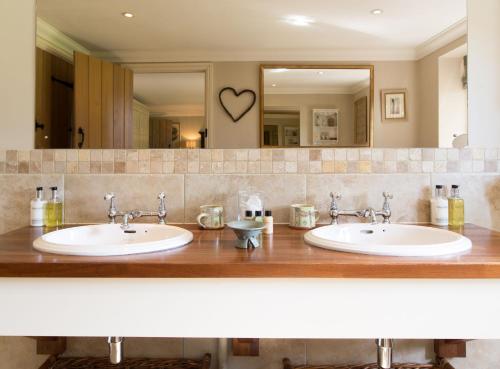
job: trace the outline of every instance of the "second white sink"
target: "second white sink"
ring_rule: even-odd
[[[363,224],[355,223],[351,224],[332,225],[316,228],[306,233],[304,238],[307,243],[322,248],[345,252],[378,255],[395,256],[440,256],[465,252],[472,247],[471,240],[457,233],[442,229],[413,225],[391,224]]]
[[[66,255],[97,256],[110,256],[136,254],[162,251],[180,247],[192,241],[194,235],[189,231],[179,227],[167,225],[133,223],[125,232],[118,224],[110,224],[92,225],[67,228],[48,233],[36,239],[33,244],[34,248],[40,251],[51,253]]]

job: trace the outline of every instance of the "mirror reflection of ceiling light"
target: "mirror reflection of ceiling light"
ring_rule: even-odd
[[[383,12],[383,10],[381,9],[374,9],[369,12],[373,15],[381,15]]]
[[[323,75],[325,73],[323,71],[319,71],[317,72],[319,75]]]
[[[134,16],[134,14],[130,12],[123,12],[122,15],[123,16],[126,18],[133,18]]]
[[[276,69],[272,69],[271,72],[274,73],[283,73],[288,71],[288,69],[286,68],[274,68]]]
[[[278,85],[274,83],[270,86],[275,87]]]
[[[284,18],[285,22],[286,22],[292,25],[302,27],[309,26],[315,22],[315,20],[309,17],[304,16],[300,15],[289,15],[291,16],[287,16]]]

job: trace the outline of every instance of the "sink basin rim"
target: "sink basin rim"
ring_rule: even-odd
[[[338,225],[330,225],[316,228],[308,232],[304,236],[305,242],[313,246],[336,251],[360,254],[385,256],[418,257],[448,256],[467,252],[472,246],[471,240],[462,235],[445,229],[431,227],[419,225],[401,224],[389,224],[345,223]],[[433,233],[442,237],[447,236],[451,240],[444,242],[421,244],[406,244],[402,242],[398,244],[390,244],[363,242],[349,242],[329,239],[316,235],[323,231],[331,229],[340,230],[349,228],[363,230],[377,230],[383,228],[387,229],[394,228],[398,231],[406,229],[413,230],[419,232]]]
[[[175,233],[174,237],[163,238],[140,242],[129,242],[103,243],[93,244],[87,243],[72,244],[68,242],[57,242],[57,237],[62,235],[81,232],[94,230],[108,232],[113,232],[122,237],[127,237],[131,240],[137,233],[126,233],[121,229],[119,224],[100,224],[88,225],[66,228],[46,233],[36,239],[33,243],[33,247],[39,251],[54,254],[62,255],[85,256],[120,256],[149,253],[169,250],[185,246],[193,240],[193,235],[190,231],[180,227],[169,225],[164,225],[144,223],[135,223],[130,225],[130,230],[140,231],[137,236],[143,236],[143,231],[152,230],[169,233]]]

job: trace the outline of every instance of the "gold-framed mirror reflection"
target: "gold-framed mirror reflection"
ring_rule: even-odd
[[[276,65],[262,64],[260,68],[260,147],[369,147],[373,146],[374,90],[374,67],[370,65]]]

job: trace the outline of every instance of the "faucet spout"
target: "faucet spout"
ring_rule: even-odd
[[[123,359],[123,342],[124,338],[123,337],[115,336],[111,336],[113,337],[108,337],[109,353],[109,359],[111,364],[120,364]]]
[[[373,208],[369,207],[371,208],[367,208],[364,212],[364,217],[366,218],[370,218],[370,222],[373,224],[377,224],[377,215],[376,211]]]

